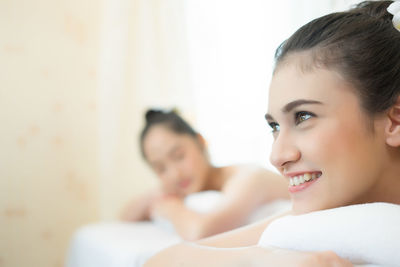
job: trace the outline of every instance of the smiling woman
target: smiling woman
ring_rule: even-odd
[[[400,34],[392,23],[393,15],[386,10],[397,6],[390,1],[367,1],[346,12],[333,13],[316,19],[303,26],[279,47],[276,54],[276,65],[270,87],[269,107],[266,117],[272,129],[274,140],[270,159],[272,163],[288,181],[293,205],[292,214],[278,219],[268,219],[253,225],[201,241],[196,244],[180,244],[164,250],[148,261],[146,267],[159,266],[354,266],[351,264],[365,264],[369,266],[399,266],[398,252],[400,248],[398,226],[400,219],[400,52]],[[361,228],[368,222],[368,229]],[[384,243],[377,240],[389,240]]]
[[[274,142],[271,157],[272,164],[286,177],[295,182],[288,188],[291,193],[294,213],[302,213],[345,205],[377,201],[390,201],[390,195],[397,192],[386,189],[385,194],[374,200],[370,194],[381,183],[388,183],[381,177],[383,164],[387,161],[384,148],[381,144],[385,134],[383,125],[384,119],[374,121],[374,131],[368,128],[371,118],[360,110],[358,97],[354,92],[354,88],[350,85],[336,72],[322,68],[316,68],[303,73],[298,65],[306,55],[297,54],[292,56],[289,63],[277,70],[271,85],[270,97],[275,100],[270,103],[268,119],[274,128]],[[314,175],[315,179],[305,181],[308,175]],[[393,176],[393,184],[398,180]],[[295,85],[296,91],[291,90]]]

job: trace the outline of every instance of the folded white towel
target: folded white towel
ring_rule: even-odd
[[[293,216],[292,215],[283,217],[274,221],[266,228],[259,241],[260,247],[277,247],[287,249],[302,251],[321,251],[330,250],[335,252],[341,257],[349,260],[354,264],[365,266],[400,266],[400,205],[385,203],[371,203],[367,204],[354,205],[332,209],[319,211],[301,215]]]

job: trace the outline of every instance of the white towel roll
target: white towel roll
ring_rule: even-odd
[[[264,232],[259,241],[260,247],[277,247],[287,249],[302,251],[321,251],[330,250],[335,252],[341,257],[349,260],[354,264],[360,264],[364,266],[400,266],[400,205],[385,203],[371,203],[365,204],[355,205],[320,211],[310,213],[296,216],[286,216],[276,220],[269,225]]]

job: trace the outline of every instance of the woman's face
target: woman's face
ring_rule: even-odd
[[[358,98],[350,84],[346,83],[338,73],[322,68],[314,68],[307,70],[301,70],[298,63],[289,63],[280,67],[275,73],[270,86],[269,109],[266,117],[269,124],[273,129],[274,141],[270,161],[287,178],[293,203],[293,209],[295,213],[301,213],[347,205],[373,201],[379,192],[380,184],[380,176],[384,174],[384,165],[386,154],[383,133],[379,126],[381,122],[377,119],[372,120],[365,115],[361,109]]]
[[[210,165],[204,150],[204,145],[199,138],[194,137],[187,134],[177,134],[164,126],[159,125],[151,127],[143,141],[144,152],[147,160],[160,179],[165,193],[176,194],[182,196],[202,190],[206,181]]]

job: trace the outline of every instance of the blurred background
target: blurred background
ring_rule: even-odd
[[[70,239],[78,227],[95,221],[116,219],[122,207],[130,198],[158,182],[139,154],[138,136],[143,124],[143,112],[150,107],[175,108],[207,138],[212,161],[217,165],[236,163],[254,163],[270,168],[268,157],[271,137],[263,116],[267,110],[268,86],[271,75],[275,48],[298,27],[313,18],[332,11],[344,9],[359,1],[341,0],[278,0],[72,0],[0,0],[0,249],[0,266],[15,267],[31,266],[62,267]]]

